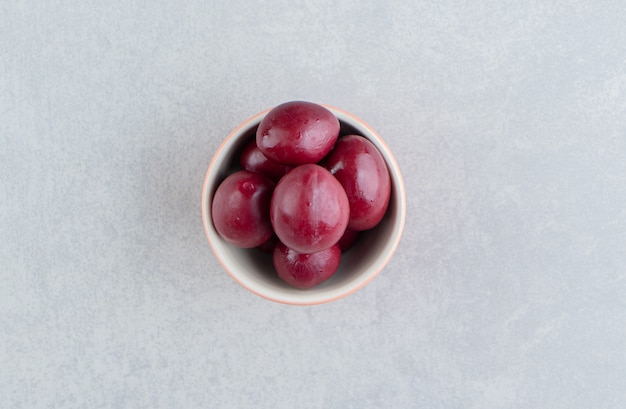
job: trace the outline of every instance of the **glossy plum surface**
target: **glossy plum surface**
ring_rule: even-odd
[[[270,213],[271,223],[278,238],[287,246],[301,253],[312,253],[331,247],[341,238],[347,226],[350,214],[348,198],[341,184],[324,168],[315,164],[309,164],[296,167],[283,177],[276,186],[271,200]]]
[[[272,180],[260,174],[242,170],[229,175],[218,187],[213,197],[211,211],[214,227],[222,238],[231,244],[243,248],[250,248],[258,246],[270,239],[273,234],[269,216],[269,210],[272,194],[275,184]]]
[[[283,164],[298,165],[319,162],[332,148],[338,137],[340,128],[339,122],[332,112],[320,105],[303,101],[292,101],[277,106],[269,112],[262,120],[257,129],[256,136],[257,145],[264,155],[273,160]]]
[[[341,251],[338,245],[335,245],[315,253],[303,254],[289,248],[282,243],[278,243],[274,248],[273,259],[275,268],[278,275],[281,279],[291,286],[300,289],[307,289],[315,286],[327,280],[334,275],[337,270],[340,263]]]
[[[348,228],[359,231],[370,229],[377,225],[382,219],[387,209],[390,199],[391,183],[388,169],[383,157],[376,147],[364,137],[356,135],[348,135],[340,138],[333,149],[324,161],[324,165],[336,178],[344,188],[350,203],[350,218]]]
[[[246,170],[263,174],[276,182],[286,173],[293,168],[293,166],[282,164],[270,159],[263,154],[256,144],[255,138],[251,138],[249,142],[245,146],[240,156],[240,165]]]

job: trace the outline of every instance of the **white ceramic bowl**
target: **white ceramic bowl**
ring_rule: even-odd
[[[353,133],[361,135],[371,141],[379,150],[384,158],[389,170],[391,181],[391,197],[387,212],[380,224],[373,229],[362,233],[355,246],[343,255],[339,269],[331,279],[311,289],[299,290],[291,287],[278,278],[274,270],[271,256],[255,249],[240,249],[229,244],[221,238],[215,229],[211,217],[211,210],[212,197],[219,183],[228,175],[238,168],[238,155],[245,142],[254,135],[258,125],[269,109],[250,118],[241,124],[230,133],[218,148],[210,163],[205,177],[202,195],[202,216],[205,232],[212,250],[223,267],[237,282],[250,291],[262,297],[277,302],[295,305],[311,305],[324,303],[340,299],[362,288],[380,273],[393,255],[400,241],[406,219],[406,203],[405,190],[399,167],[389,148],[383,140],[373,129],[360,119],[338,108],[325,105],[339,119],[341,126],[341,134]]]

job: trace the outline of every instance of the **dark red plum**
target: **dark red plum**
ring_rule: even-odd
[[[341,238],[347,226],[350,214],[348,198],[341,184],[324,168],[315,164],[307,164],[296,167],[284,176],[277,185],[272,196],[270,211],[270,218],[272,226],[279,240],[289,247],[301,253],[312,253],[331,247]]]
[[[269,210],[272,194],[275,184],[272,180],[260,174],[242,170],[230,175],[220,183],[213,197],[211,212],[214,226],[221,237],[232,245],[243,248],[251,248],[261,245],[272,237],[273,232],[269,216]]]
[[[252,138],[245,146],[240,157],[240,165],[246,170],[263,174],[276,182],[286,173],[294,167],[292,166],[282,164],[268,158],[263,154],[256,144],[255,138]]]
[[[387,209],[390,198],[391,184],[389,172],[383,157],[376,147],[366,138],[356,135],[348,135],[340,138],[333,149],[324,161],[324,165],[342,185],[347,195],[350,205],[350,218],[348,228],[359,231],[371,229],[381,221]]]
[[[306,254],[299,253],[280,242],[275,246],[273,256],[274,266],[279,277],[284,281],[291,286],[302,290],[311,288],[327,280],[333,276],[337,270],[340,263],[341,251],[338,244],[317,252]]]
[[[279,241],[276,235],[272,234],[273,235],[269,239],[258,246],[256,248],[264,253],[273,254],[274,248],[275,246]]]
[[[292,101],[277,106],[269,112],[261,121],[256,132],[256,143],[258,147],[265,156],[279,163],[291,165],[297,165],[317,163],[331,150],[338,137],[340,129],[339,121],[332,112],[320,105],[303,101]]]
[[[355,244],[359,237],[360,233],[359,231],[353,230],[348,227],[340,239],[337,244],[338,244],[342,252],[342,253],[348,251]]]

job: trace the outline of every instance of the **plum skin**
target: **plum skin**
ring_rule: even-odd
[[[340,239],[337,243],[343,253],[344,253],[353,247],[356,242],[357,242],[361,232],[347,228],[344,233]]]
[[[324,160],[324,165],[335,177],[340,182],[347,194],[350,204],[350,220],[347,228],[359,231],[367,230],[374,227],[381,221],[385,214],[389,204],[391,189],[391,182],[389,172],[386,163],[379,150],[367,139],[358,135],[347,135],[340,138],[333,149]]]
[[[290,101],[277,106],[268,112],[259,125],[256,132],[256,144],[266,157],[283,164],[292,165],[299,165],[319,162],[332,148],[338,137],[340,129],[339,120],[331,111],[321,105],[304,101]]]
[[[292,166],[279,163],[265,156],[257,146],[255,138],[251,138],[246,144],[240,155],[240,165],[247,171],[260,173],[272,179],[273,181],[278,182],[278,180],[294,167]]]
[[[280,242],[275,245],[273,256],[274,266],[279,277],[292,287],[303,290],[316,286],[332,277],[339,267],[341,255],[341,250],[337,244],[323,250],[317,252],[306,254],[301,253],[289,248]]]
[[[252,248],[261,245],[272,237],[273,232],[269,216],[269,208],[272,194],[275,184],[272,180],[262,174],[241,170],[230,175],[223,180],[216,190],[211,207],[211,213],[214,226],[219,235],[230,244],[242,248]]]
[[[270,207],[270,220],[273,228],[280,241],[289,247],[301,253],[310,253],[323,250],[337,243],[344,233],[347,226],[350,214],[348,198],[341,184],[324,168],[315,164],[306,164],[294,168],[279,181],[273,192]]]
[[[258,249],[258,250],[268,254],[273,254],[275,246],[279,241],[274,232],[271,237],[267,240],[255,248]]]

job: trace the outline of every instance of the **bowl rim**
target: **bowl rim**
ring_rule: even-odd
[[[357,116],[342,109],[326,104],[318,104],[330,110],[337,117],[339,121],[351,126],[356,123],[376,138],[375,145],[380,145],[385,152],[381,152],[390,172],[390,178],[399,200],[397,204],[398,212],[398,228],[396,234],[392,237],[393,242],[383,260],[376,269],[355,285],[350,287],[345,291],[310,300],[298,300],[292,297],[278,297],[267,294],[245,283],[229,266],[220,254],[213,241],[209,229],[211,222],[209,206],[210,201],[208,189],[210,182],[209,177],[213,174],[213,170],[224,149],[233,143],[233,139],[238,136],[247,128],[254,124],[260,123],[262,119],[272,108],[265,109],[245,120],[235,127],[220,144],[212,157],[205,174],[202,191],[202,218],[205,234],[213,253],[224,270],[241,286],[258,296],[274,302],[290,305],[308,306],[328,303],[351,295],[364,287],[380,274],[396,252],[403,234],[406,220],[406,193],[403,179],[398,163],[384,139],[368,124]]]

